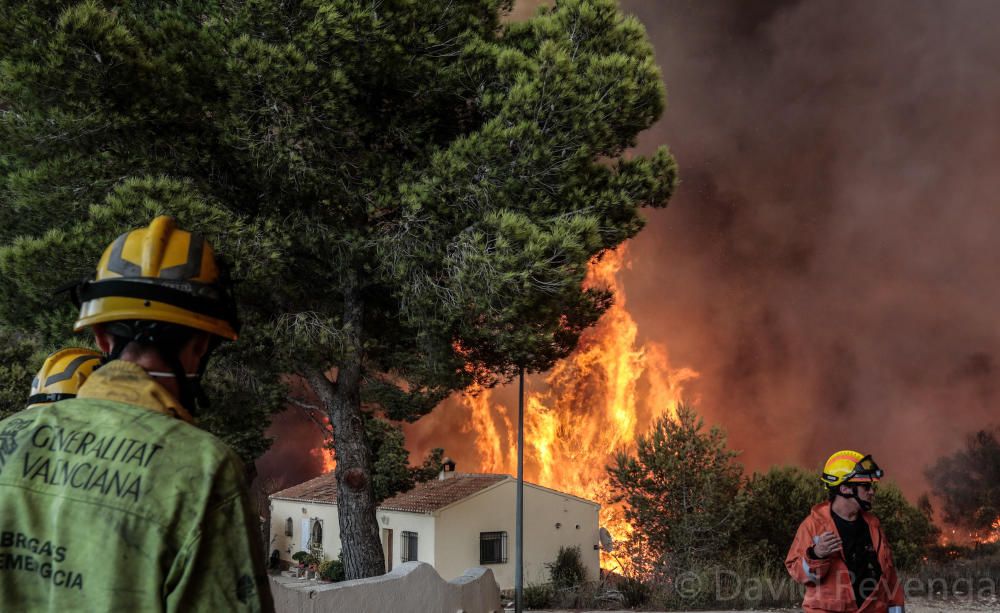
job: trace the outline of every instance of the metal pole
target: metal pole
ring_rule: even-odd
[[[521,366],[519,374],[518,430],[517,453],[517,485],[516,508],[515,597],[515,613],[522,613],[523,599],[523,460],[524,438],[524,368]]]

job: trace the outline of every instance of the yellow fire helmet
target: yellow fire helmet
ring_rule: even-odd
[[[92,372],[102,364],[102,355],[94,350],[82,348],[66,348],[51,354],[45,361],[33,381],[28,401],[28,408],[75,397],[79,388]]]
[[[174,219],[159,215],[147,227],[136,229],[121,235],[106,249],[99,262],[95,277],[75,288],[75,297],[80,305],[80,314],[74,325],[74,332],[96,324],[129,320],[154,321],[190,327],[230,340],[236,340],[239,326],[234,302],[226,279],[208,242],[200,235],[177,228]]]
[[[874,461],[870,455],[864,455],[854,450],[841,450],[831,455],[825,465],[821,479],[827,486],[832,488],[847,483],[870,483],[879,481],[883,477],[883,472]]]

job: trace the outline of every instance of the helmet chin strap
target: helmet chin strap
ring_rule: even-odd
[[[872,510],[872,503],[868,501],[864,500],[858,496],[858,487],[857,483],[852,485],[847,485],[850,487],[852,494],[847,496],[840,494],[846,498],[851,498],[857,501],[862,510],[867,512]]]
[[[202,358],[197,373],[188,373],[182,364],[177,349],[168,349],[161,346],[155,347],[158,354],[172,371],[146,371],[149,376],[156,378],[170,378],[175,379],[178,389],[180,404],[193,415],[197,415],[198,409],[209,406],[209,402],[201,384],[200,380],[206,368],[209,356],[215,347],[214,343]],[[107,357],[106,362],[119,359],[126,346],[137,339],[133,338],[116,336],[112,351]]]

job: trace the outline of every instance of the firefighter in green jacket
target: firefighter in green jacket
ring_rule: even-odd
[[[249,507],[241,461],[224,443],[194,425],[193,415],[207,358],[220,341],[237,338],[235,304],[210,246],[201,236],[178,229],[169,217],[157,217],[149,226],[123,234],[103,252],[95,278],[79,286],[80,315],[73,329],[91,328],[108,362],[90,375],[73,398],[31,407],[0,422],[0,609],[15,611],[267,611],[273,608],[257,535],[257,519]]]

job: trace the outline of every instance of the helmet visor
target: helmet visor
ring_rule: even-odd
[[[885,472],[877,465],[870,454],[865,456],[855,464],[854,469],[844,478],[843,482],[872,482],[880,480]]]

